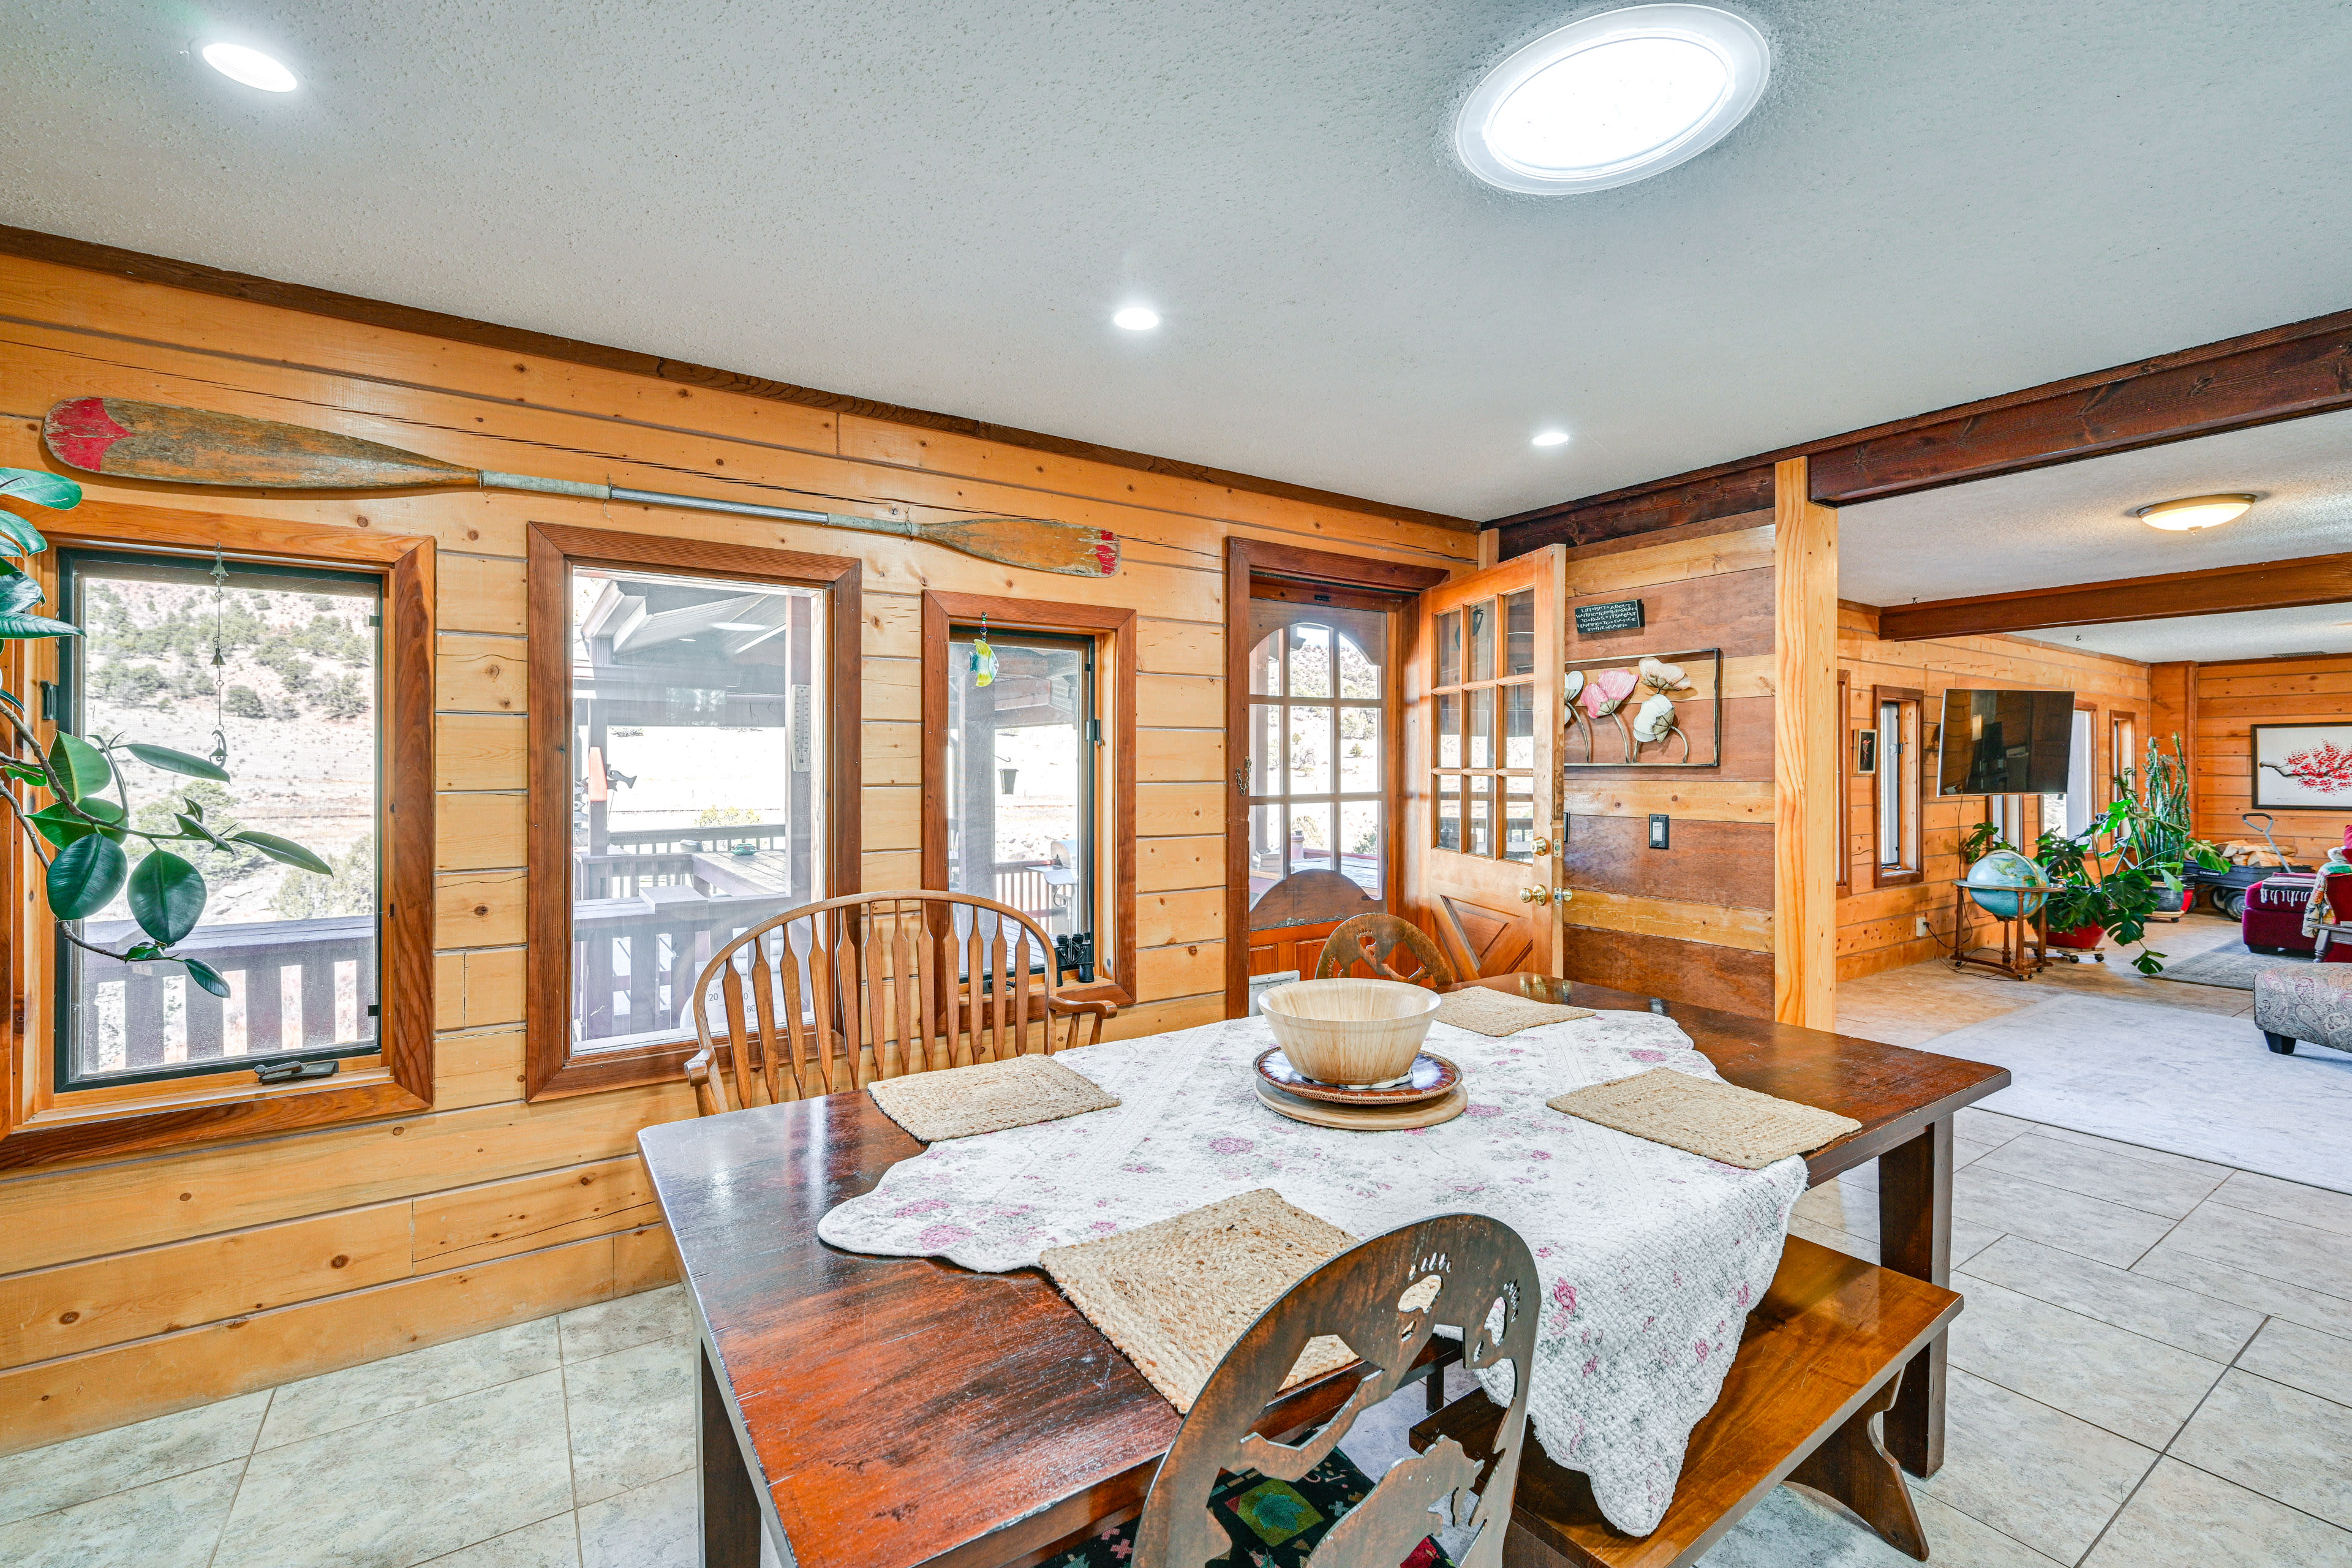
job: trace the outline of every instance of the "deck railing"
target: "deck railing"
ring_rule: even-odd
[[[85,1019],[95,1021],[98,1049],[108,1058],[101,1070],[137,1070],[179,1061],[204,1061],[236,1056],[261,1056],[376,1037],[377,922],[371,915],[199,926],[175,950],[220,971],[233,993],[226,1003],[187,981],[182,966],[166,961],[126,964],[86,956],[79,966],[79,1002]],[[82,928],[85,940],[115,948],[142,939],[131,921],[89,921]]]

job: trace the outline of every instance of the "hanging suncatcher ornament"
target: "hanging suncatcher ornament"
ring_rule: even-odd
[[[973,643],[970,667],[974,688],[992,686],[997,673],[998,661],[996,653],[987,639],[987,616],[983,614],[980,631]]]

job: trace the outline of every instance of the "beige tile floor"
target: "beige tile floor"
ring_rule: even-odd
[[[1949,1568],[2352,1568],[2352,1198],[1983,1111],[1961,1114],[1953,1259],[1969,1306],[1954,1330],[1948,1461],[1916,1490],[1937,1563]],[[0,1460],[0,1564],[26,1568],[686,1568],[695,1563],[691,1326],[675,1287],[404,1355]],[[1922,964],[1842,987],[1841,1026],[1853,1033],[1909,1045],[2046,997],[2051,987],[2089,988],[2145,1003],[2240,1013],[2251,994],[2141,980],[2126,969],[2069,969],[2022,984]],[[1707,1568],[1863,1568],[1902,1562],[1849,1524],[1782,1508],[1779,1533],[1747,1531],[1711,1552]],[[1863,1257],[1875,1255],[1874,1181],[1867,1170],[1807,1194],[1793,1228]],[[1421,1405],[1411,1389],[1348,1447],[1374,1468]],[[2157,938],[2176,957],[2231,940],[2233,927],[2192,921]]]
[[[2352,1565],[2352,1197],[1974,1109],[1958,1118],[1953,1284],[1968,1300],[1952,1334],[1948,1462],[1914,1491],[1925,1500],[1936,1563],[1957,1568],[2188,1568],[2192,1565]],[[2252,994],[2145,979],[2112,953],[2106,965],[2068,965],[2023,983],[1926,963],[1841,985],[1841,1030],[1908,1045],[2046,999],[2053,989],[2232,1015],[2252,1011]],[[1792,1225],[1800,1234],[1869,1258],[1876,1252],[1874,1167],[1807,1194]],[[2177,959],[2234,941],[2235,924],[2194,917],[2154,931],[2153,945]]]

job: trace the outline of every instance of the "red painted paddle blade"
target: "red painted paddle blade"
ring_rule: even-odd
[[[984,559],[1029,569],[1070,575],[1107,577],[1116,574],[1121,555],[1118,536],[1104,529],[1034,519],[988,518],[916,524],[914,537]]]
[[[88,397],[57,404],[45,420],[44,436],[53,455],[72,468],[101,475],[178,483],[293,489],[360,489],[478,484],[478,471],[381,444],[285,423],[116,398]]]

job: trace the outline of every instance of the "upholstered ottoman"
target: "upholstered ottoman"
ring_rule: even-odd
[[[2256,977],[2254,1019],[2273,1052],[2292,1055],[2298,1042],[2306,1041],[2352,1052],[2352,965],[2314,965],[2304,967],[2264,970]]]

